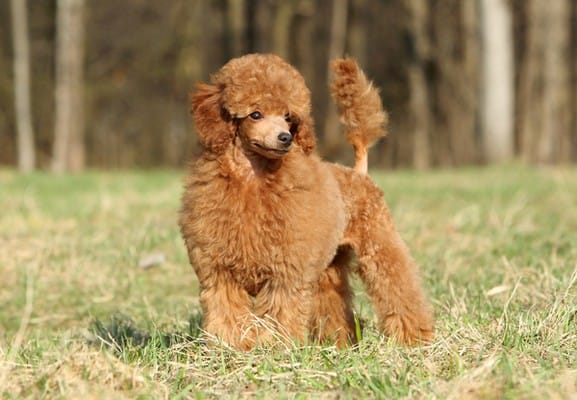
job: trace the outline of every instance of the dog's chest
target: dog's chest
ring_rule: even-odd
[[[192,207],[194,211],[195,243],[204,256],[214,260],[214,267],[226,270],[252,295],[266,282],[277,279],[313,279],[330,261],[334,255],[344,228],[344,219],[342,203],[335,184],[311,188],[295,186],[266,186],[248,182],[243,185],[226,184],[205,193]]]

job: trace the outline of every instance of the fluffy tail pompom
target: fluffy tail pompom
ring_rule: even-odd
[[[347,141],[355,148],[355,170],[363,174],[367,173],[368,163],[367,154],[368,148],[387,133],[386,128],[388,121],[388,115],[383,109],[378,89],[370,82],[356,62],[351,59],[338,59],[332,62],[331,67],[334,74],[334,79],[331,86],[333,98],[338,108],[341,120],[346,130]]]

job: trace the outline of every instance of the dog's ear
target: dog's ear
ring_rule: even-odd
[[[191,104],[191,110],[201,145],[206,149],[217,154],[221,154],[232,141],[235,133],[235,126],[232,119],[222,104],[222,88],[215,85],[201,83],[196,86],[196,91],[190,94]]]
[[[309,115],[299,120],[296,126],[295,138],[295,142],[300,146],[305,154],[309,154],[315,151],[316,147],[316,139],[314,131],[313,122],[312,118]]]

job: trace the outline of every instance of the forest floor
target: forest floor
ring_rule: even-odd
[[[365,323],[364,337],[357,349],[339,350],[329,345],[290,346],[275,350],[257,349],[246,354],[223,347],[205,348],[200,337],[200,312],[197,281],[189,263],[176,224],[181,191],[182,175],[171,171],[92,172],[71,176],[58,176],[42,173],[23,176],[9,170],[0,170],[0,398],[272,398],[389,398],[490,399],[495,398],[576,399],[577,385],[577,168],[531,168],[512,164],[508,166],[424,172],[400,171],[371,173],[383,189],[397,225],[421,268],[424,284],[435,309],[437,339],[426,347],[405,349],[378,334],[370,304],[359,283],[355,281],[356,309]],[[143,269],[141,259],[152,257],[152,262]]]

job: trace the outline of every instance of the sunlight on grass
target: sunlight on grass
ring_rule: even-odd
[[[284,349],[257,349],[249,353],[238,353],[224,346],[206,347],[200,335],[198,287],[176,225],[183,175],[165,171],[104,173],[94,172],[68,177],[38,173],[26,176],[0,169],[0,398],[76,398],[84,394],[99,398],[210,398],[214,397],[301,398],[534,398],[566,398],[577,390],[577,169],[537,169],[514,166],[427,172],[372,172],[385,195],[398,226],[421,268],[423,280],[435,308],[437,339],[430,346],[404,350],[377,333],[371,308],[360,284],[355,282],[357,312],[367,324],[359,348],[340,351],[331,346],[295,346]],[[164,261],[149,268],[138,267],[141,259],[150,254],[162,255]]]

